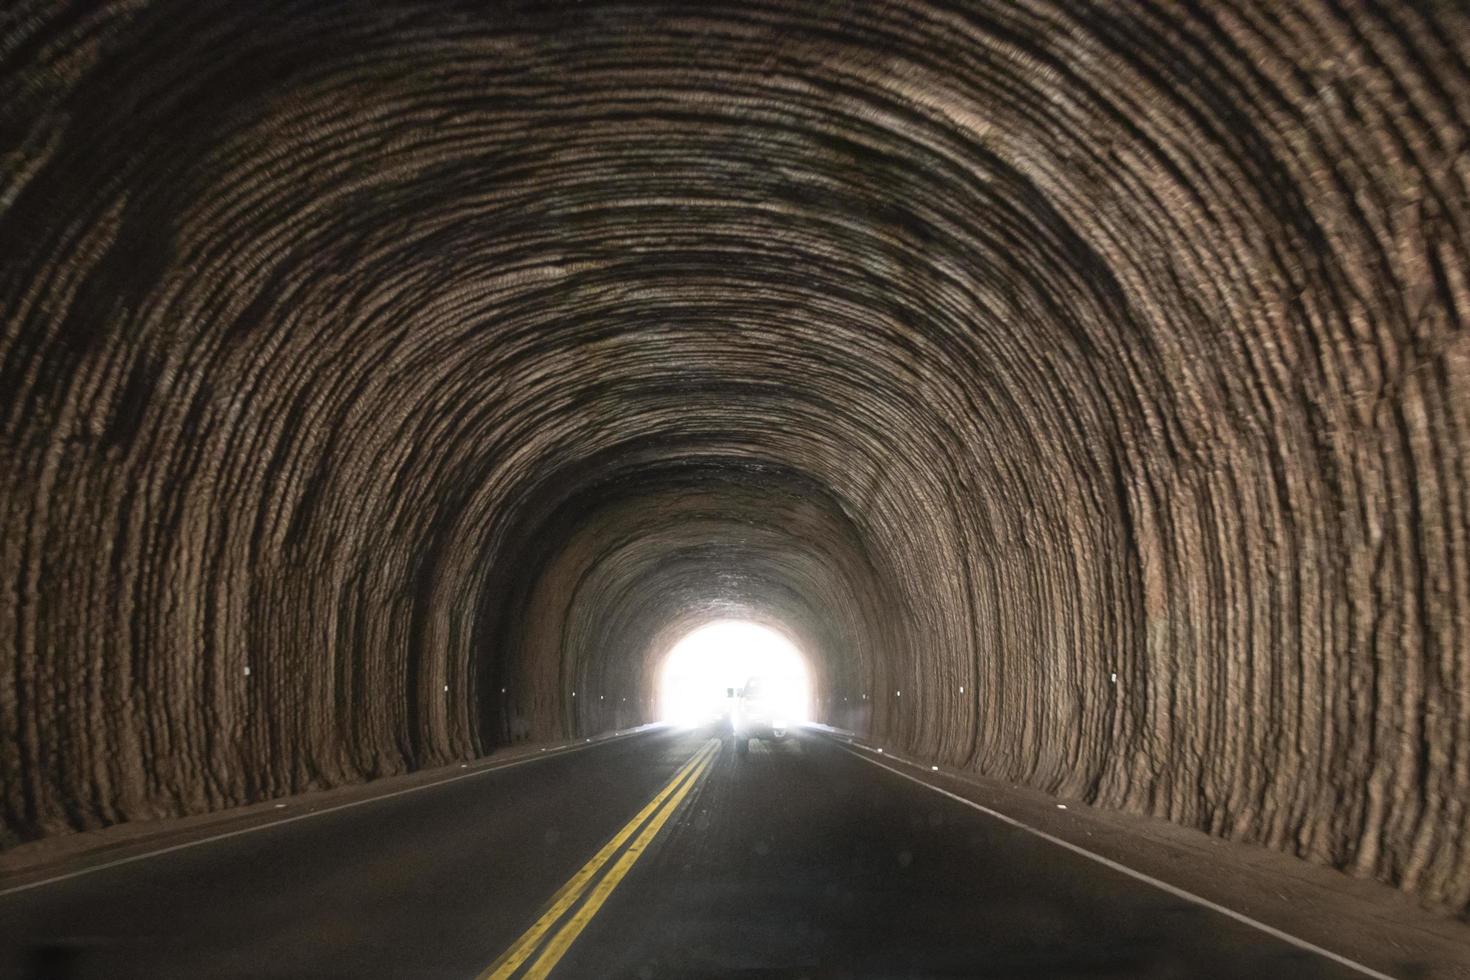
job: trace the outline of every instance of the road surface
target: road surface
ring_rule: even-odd
[[[754,743],[744,758],[712,730],[645,733],[0,896],[0,975],[7,977],[446,977],[999,977],[1318,978],[1361,974],[1016,829],[865,761],[827,736],[806,732],[780,743]]]

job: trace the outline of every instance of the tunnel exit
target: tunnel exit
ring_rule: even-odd
[[[810,718],[810,680],[805,657],[798,647],[779,631],[754,622],[729,620],[708,624],[689,633],[670,650],[660,674],[659,701],[660,720],[670,724],[688,726],[727,718],[735,695],[753,680],[761,686],[768,700],[779,707],[794,725]]]

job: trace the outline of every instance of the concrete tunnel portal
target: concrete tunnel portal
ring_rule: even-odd
[[[1463,328],[1470,301],[1470,19],[1459,5],[1233,0],[1201,4],[700,2],[285,4],[151,0],[127,5],[22,2],[0,17],[0,392],[0,630],[0,824],[10,845],[140,820],[196,814],[472,760],[504,747],[592,737],[661,718],[666,657],[682,637],[732,618],[776,627],[804,657],[810,719],[884,741],[921,760],[1258,845],[1391,885],[1454,917],[1470,911],[1470,356]]]

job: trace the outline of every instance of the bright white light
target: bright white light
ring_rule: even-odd
[[[662,720],[675,725],[700,725],[724,716],[731,706],[730,690],[740,691],[749,680],[759,677],[787,722],[800,723],[809,719],[809,681],[804,656],[785,636],[772,629],[750,622],[730,620],[713,623],[700,628],[680,640],[668,655],[661,673],[659,706]]]

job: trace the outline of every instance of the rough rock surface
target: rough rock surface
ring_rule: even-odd
[[[695,623],[734,613],[782,624],[813,656],[821,716],[950,764],[1265,845],[1395,884],[1451,911],[1470,908],[1470,353],[1463,329],[1470,302],[1470,20],[1459,3],[1304,0],[841,4],[828,2],[305,2],[17,0],[0,11],[0,326],[0,818],[12,839],[213,808],[465,758],[507,741],[600,731],[646,718],[657,656]]]

